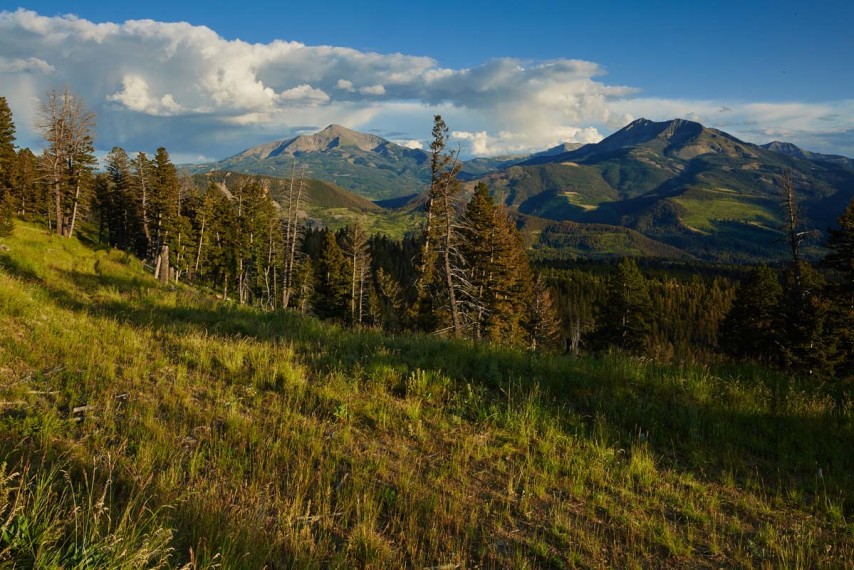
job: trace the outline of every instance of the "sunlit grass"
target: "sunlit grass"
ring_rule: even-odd
[[[751,367],[672,366],[621,356],[573,359],[419,336],[388,337],[371,331],[353,332],[286,313],[269,313],[221,304],[185,287],[160,288],[131,256],[49,236],[40,228],[20,223],[0,259],[0,456],[6,459],[0,509],[0,565],[87,567],[218,566],[230,568],[395,567],[842,567],[854,558],[852,412],[832,416],[831,401],[810,386]],[[24,536],[20,520],[44,530]]]

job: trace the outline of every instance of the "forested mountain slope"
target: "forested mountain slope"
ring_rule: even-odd
[[[683,119],[655,123],[641,118],[598,143],[553,156],[538,156],[484,177],[499,199],[519,212],[549,219],[624,226],[704,260],[741,261],[778,258],[782,253],[780,231],[783,226],[780,178],[786,172],[791,176],[802,213],[802,226],[822,232],[835,223],[835,218],[854,195],[854,170],[850,162],[838,157],[792,152],[789,147],[773,146],[766,148],[741,141],[726,133]]]

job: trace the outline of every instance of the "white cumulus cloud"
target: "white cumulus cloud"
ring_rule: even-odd
[[[134,75],[126,75],[122,80],[122,90],[106,97],[107,101],[117,102],[131,110],[150,115],[161,116],[166,116],[177,113],[180,109],[173,96],[168,93],[163,95],[159,98],[150,94],[148,83],[141,77]]]
[[[309,104],[314,104],[325,103],[331,99],[323,90],[315,88],[307,84],[303,84],[296,87],[283,91],[280,95],[280,100],[287,101],[301,102]]]
[[[465,154],[504,154],[538,150],[563,142],[594,142],[637,116],[697,118],[755,141],[773,132],[842,149],[851,135],[854,106],[851,102],[772,104],[757,102],[661,100],[644,97],[634,87],[608,84],[600,64],[574,59],[534,62],[508,58],[494,59],[468,69],[445,68],[431,57],[373,53],[340,46],[313,46],[286,40],[257,43],[226,39],[205,26],[134,19],[121,23],[97,23],[73,16],[47,17],[26,9],[0,12],[0,70],[3,91],[15,115],[20,144],[40,145],[31,118],[46,90],[68,85],[98,114],[97,146],[105,150],[117,145],[150,150],[162,145],[180,156],[229,156],[251,145],[291,135],[308,125],[342,124],[351,128],[402,133],[394,138],[414,143],[429,136],[433,114],[440,113],[459,136]]]
[[[421,141],[413,139],[407,140],[396,139],[391,141],[401,146],[411,149],[424,149],[424,145]]]
[[[33,72],[39,72],[45,74],[50,74],[54,72],[54,67],[45,61],[35,57],[13,59],[0,56],[0,73]]]

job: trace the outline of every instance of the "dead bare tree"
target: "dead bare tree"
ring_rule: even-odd
[[[296,164],[294,159],[289,187],[284,200],[285,206],[283,230],[284,236],[284,259],[282,293],[282,308],[287,308],[294,291],[294,272],[297,264],[298,250],[298,244],[301,240],[303,228],[301,223],[300,216],[305,185],[305,168],[302,169],[298,184],[296,182]]]
[[[86,110],[81,99],[66,89],[60,95],[54,90],[48,93],[39,110],[36,125],[46,142],[41,162],[42,171],[52,190],[55,220],[55,234],[67,237],[72,237],[87,182],[95,163],[93,131],[95,123],[95,115]]]
[[[782,204],[785,216],[784,231],[792,258],[792,266],[797,286],[800,286],[801,274],[801,245],[808,239],[816,235],[816,230],[801,230],[802,222],[791,171],[785,170],[779,179],[782,196]]]
[[[367,283],[370,273],[371,260],[368,237],[358,223],[347,228],[344,240],[343,250],[351,265],[351,290],[350,299],[351,323],[363,323],[365,299],[367,295]]]

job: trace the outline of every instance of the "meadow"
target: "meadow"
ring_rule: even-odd
[[[680,568],[851,568],[854,551],[854,409],[834,409],[831,399],[808,381],[750,365],[665,364],[619,354],[573,358],[418,335],[388,336],[372,330],[349,330],[288,312],[241,307],[184,285],[159,286],[135,257],[82,240],[58,238],[33,225],[17,223],[13,236],[0,242],[0,567],[19,568],[448,568]]]

